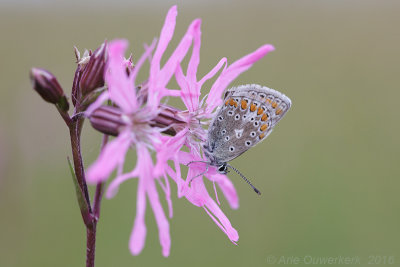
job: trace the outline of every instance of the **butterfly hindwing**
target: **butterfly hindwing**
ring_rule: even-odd
[[[291,105],[290,99],[284,95],[272,89],[253,84],[254,85],[244,85],[227,90],[223,104],[219,108],[215,117],[210,125],[208,133],[208,143],[209,151],[218,162],[227,162],[237,157],[266,138],[269,135],[276,124],[286,113]]]

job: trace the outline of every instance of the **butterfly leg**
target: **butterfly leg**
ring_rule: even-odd
[[[208,172],[210,164],[209,166],[208,162],[203,162],[206,163],[207,163],[206,168],[207,169],[203,172],[191,178],[190,177],[189,186],[193,180],[198,177],[202,176]]]

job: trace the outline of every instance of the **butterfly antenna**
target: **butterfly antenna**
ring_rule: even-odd
[[[228,164],[226,166],[230,168],[236,172],[239,176],[249,184],[258,195],[261,195],[261,193],[258,189],[254,187],[250,181],[240,172],[234,167]]]

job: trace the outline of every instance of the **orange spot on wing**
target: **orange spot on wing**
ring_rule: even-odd
[[[247,101],[243,100],[241,100],[241,107],[242,109],[246,109],[247,107]]]
[[[265,111],[260,107],[259,107],[257,113],[259,115],[260,115]]]
[[[263,114],[263,116],[261,118],[262,121],[266,121],[268,119],[268,115],[267,114]]]
[[[277,115],[281,114],[283,110],[280,108],[279,107],[276,111],[276,115]]]
[[[265,131],[267,129],[268,125],[269,124],[265,124],[261,126],[260,129],[261,131]]]
[[[250,107],[250,111],[253,112],[256,110],[256,106],[253,102]]]
[[[233,106],[237,107],[237,103],[234,99],[230,99],[229,105],[230,104],[232,106]]]
[[[274,108],[278,107],[277,106],[277,102],[274,102],[270,105]]]
[[[267,103],[271,103],[271,99],[267,98],[266,101]]]
[[[263,139],[265,135],[264,133],[263,133],[259,135],[259,139]]]
[[[225,105],[226,107],[229,103],[229,98],[227,101],[226,99]]]

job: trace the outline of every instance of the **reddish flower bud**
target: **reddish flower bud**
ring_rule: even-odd
[[[38,68],[32,68],[30,72],[30,77],[32,85],[35,91],[46,101],[53,104],[57,104],[62,110],[67,111],[69,107],[68,102],[62,88],[53,74],[48,71],[44,69]]]
[[[102,106],[97,109],[91,114],[89,119],[93,127],[97,130],[105,134],[116,136],[118,135],[120,128],[126,125],[122,117],[122,112],[118,108],[109,106]]]
[[[85,67],[84,68],[80,77],[79,86],[82,96],[83,96],[96,89],[104,86],[104,73],[107,57],[107,44],[105,41],[101,46],[94,51]]]

